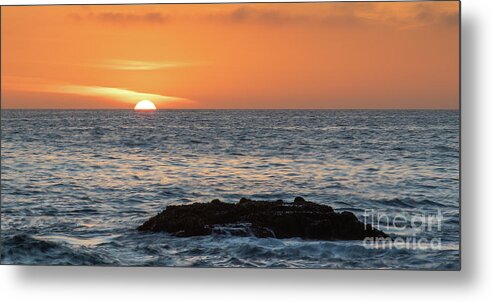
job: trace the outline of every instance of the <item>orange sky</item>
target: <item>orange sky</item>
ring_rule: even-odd
[[[459,3],[455,1],[434,2],[365,2],[266,4],[136,5],[1,7],[2,108],[131,108],[142,99],[152,100],[159,108],[351,108],[459,108]]]

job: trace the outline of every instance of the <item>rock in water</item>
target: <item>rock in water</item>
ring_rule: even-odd
[[[231,235],[242,235],[249,234],[259,237],[267,237],[284,238],[299,237],[305,239],[332,240],[361,240],[368,238],[388,237],[385,233],[359,221],[353,213],[347,212],[336,213],[330,206],[322,205],[312,202],[306,201],[301,197],[296,197],[293,203],[289,203],[281,201],[256,201],[243,198],[236,204],[222,202],[216,199],[209,203],[196,203],[187,205],[169,206],[161,213],[151,218],[138,227],[138,231],[167,232],[182,237],[208,235],[219,232],[228,226],[243,226],[249,229],[249,232],[241,232],[231,233]]]

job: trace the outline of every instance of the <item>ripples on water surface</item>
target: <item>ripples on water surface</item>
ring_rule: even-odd
[[[459,263],[459,111],[231,111],[163,111],[144,113],[129,111],[51,111],[1,110],[1,209],[2,263],[116,265],[289,267],[458,269]],[[331,205],[337,210],[352,210],[361,220],[365,209],[373,209],[393,217],[400,213],[435,213],[440,210],[444,218],[442,228],[423,232],[419,236],[428,238],[439,237],[442,243],[441,249],[366,249],[361,242],[261,239],[250,237],[210,236],[189,238],[177,238],[164,234],[139,234],[134,229],[145,220],[161,211],[167,205],[209,201],[215,198],[235,203],[242,197],[269,200],[283,199],[290,202],[296,196]],[[405,232],[384,229],[395,236],[405,236]]]

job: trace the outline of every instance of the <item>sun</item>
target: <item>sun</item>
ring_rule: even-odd
[[[151,101],[147,100],[143,100],[139,102],[138,102],[135,107],[134,109],[137,110],[155,110],[157,109],[155,105]]]

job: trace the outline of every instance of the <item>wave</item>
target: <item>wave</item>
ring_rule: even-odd
[[[58,265],[77,265],[166,266],[223,267],[236,267],[291,268],[295,267],[310,268],[385,268],[389,267],[410,268],[433,268],[456,269],[459,250],[447,248],[440,250],[381,249],[367,249],[362,242],[303,240],[299,238],[284,239],[268,238],[257,238],[245,233],[243,238],[232,233],[244,231],[239,227],[227,226],[212,235],[189,238],[180,238],[165,234],[144,234],[133,232],[111,238],[107,241],[91,248],[84,247],[53,236],[33,236],[23,233],[3,235],[2,255],[1,264]]]
[[[100,265],[117,264],[108,258],[83,249],[83,248],[71,246],[60,242],[49,241],[35,238],[27,234],[19,233],[20,234],[2,235],[2,243],[1,264],[35,264],[64,265]]]
[[[312,268],[385,268],[395,266],[396,262],[401,267],[406,265],[415,267],[438,268],[451,266],[447,269],[456,269],[454,259],[459,253],[455,250],[430,250],[422,251],[410,249],[368,249],[361,242],[304,240],[297,238],[286,239],[243,237],[233,237],[226,235],[215,235],[192,238],[176,238],[172,237],[166,238],[165,243],[161,249],[158,243],[162,238],[154,238],[153,241],[156,254],[166,254],[168,250],[173,250],[172,259],[163,257],[149,261],[144,265],[160,265],[210,267],[266,267],[270,268],[279,267],[291,268],[295,267]],[[417,257],[419,262],[410,264],[410,260],[425,253],[427,257]],[[443,254],[448,256],[450,261],[442,261]]]
[[[439,202],[426,199],[418,200],[410,198],[395,198],[391,199],[371,200],[368,202],[384,206],[411,208],[422,207],[422,206],[442,208],[448,207],[450,206]]]

